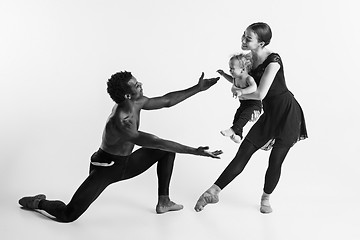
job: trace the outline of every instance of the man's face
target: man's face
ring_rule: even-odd
[[[142,83],[137,81],[138,80],[134,77],[132,77],[128,82],[129,87],[130,85],[132,98],[134,98],[136,99],[143,96],[143,94]]]

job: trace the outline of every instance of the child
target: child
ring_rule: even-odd
[[[251,55],[249,54],[240,53],[240,54],[232,56],[229,61],[230,71],[231,75],[226,74],[223,70],[216,71],[227,80],[233,84],[231,90],[235,98],[239,97],[243,94],[249,94],[254,92],[257,90],[257,86],[254,80],[248,73],[252,67],[252,62]],[[258,111],[261,112],[261,101],[257,100],[240,100],[240,106],[237,110],[233,121],[233,125],[231,128],[221,131],[221,135],[228,137],[236,143],[240,143],[240,141],[243,137],[242,134],[243,128],[250,119],[254,111]]]

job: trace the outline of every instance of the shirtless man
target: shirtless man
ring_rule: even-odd
[[[38,209],[43,210],[55,217],[58,222],[72,222],[79,218],[97,198],[107,186],[113,183],[134,177],[144,172],[157,162],[158,190],[158,202],[156,208],[157,213],[180,210],[184,206],[172,202],[169,197],[169,185],[176,153],[190,154],[218,158],[222,151],[209,152],[207,147],[194,148],[171,141],[163,139],[149,133],[138,131],[141,109],[150,110],[173,106],[197,93],[206,90],[215,84],[220,78],[204,79],[203,72],[197,85],[184,90],[169,93],[161,97],[149,98],[143,96],[142,84],[129,72],[124,71],[112,75],[107,84],[107,90],[110,96],[116,103],[108,119],[103,133],[101,146],[98,151],[93,154],[91,158],[89,175],[77,190],[67,205],[60,200],[51,201],[46,199],[45,195],[41,194],[34,196],[24,197],[19,200],[19,204],[26,209]],[[134,144],[143,147],[133,152]]]

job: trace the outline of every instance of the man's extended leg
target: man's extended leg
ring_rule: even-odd
[[[25,197],[19,200],[20,205],[28,208],[44,210],[45,211],[56,218],[59,222],[71,222],[79,218],[97,198],[106,187],[112,183],[122,180],[125,166],[128,158],[108,154],[99,149],[91,158],[92,162],[102,161],[110,158],[112,160],[117,161],[108,167],[96,166],[90,163],[90,174],[77,190],[68,205],[63,202],[58,200],[52,201],[46,200],[44,195],[38,195],[34,197]]]
[[[67,206],[64,202],[57,200],[53,201],[45,200],[41,200],[39,203],[38,208],[45,211],[56,218],[59,222],[70,222],[74,221],[80,217],[97,198],[101,193],[111,182],[104,176],[104,172],[95,170],[90,173],[90,174],[77,190],[73,196],[71,200]]]
[[[150,168],[153,164],[157,162],[158,188],[158,203],[156,207],[156,212],[161,213],[179,210],[183,208],[183,206],[175,203],[170,200],[169,195],[169,188],[174,162],[175,157],[175,153],[155,149],[141,148],[131,154],[125,173],[125,179],[134,177],[140,174]]]

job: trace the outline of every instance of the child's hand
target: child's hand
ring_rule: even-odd
[[[233,94],[233,96],[235,99],[241,96],[242,95],[240,89],[238,88],[233,84],[231,90],[231,91]]]
[[[224,71],[220,69],[216,71],[218,72],[216,73],[220,73],[218,74],[222,75],[224,74]]]

